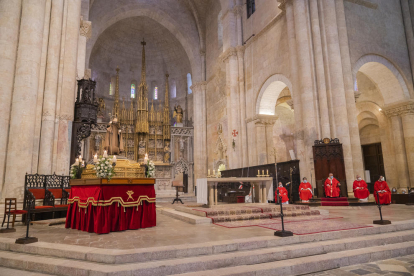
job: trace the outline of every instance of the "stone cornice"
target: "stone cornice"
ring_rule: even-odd
[[[377,9],[378,8],[378,4],[375,4],[365,0],[345,0],[345,1],[359,5],[369,8],[373,9]]]
[[[272,125],[275,123],[278,118],[278,116],[276,115],[270,115],[256,114],[255,116],[246,119],[246,123],[254,122],[255,124]]]
[[[219,60],[221,60],[221,62],[226,62],[230,57],[235,56],[237,57],[237,51],[236,47],[231,47],[228,49],[220,55]]]
[[[191,90],[196,91],[198,89],[200,89],[205,90],[206,88],[206,86],[207,82],[205,81],[199,81],[201,82],[197,82],[193,84],[190,88]]]
[[[384,109],[385,114],[389,117],[397,116],[405,114],[414,114],[414,100],[408,100],[410,101],[406,101],[390,105],[389,105],[386,107]]]

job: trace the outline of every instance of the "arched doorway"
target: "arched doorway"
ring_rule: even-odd
[[[386,179],[390,186],[400,188],[409,186],[410,181],[409,176],[409,163],[407,159],[407,150],[405,146],[403,119],[401,114],[389,111],[396,105],[406,102],[410,95],[409,90],[403,77],[395,66],[389,61],[379,56],[373,55],[368,55],[361,58],[355,65],[354,72],[355,89],[358,124],[363,156],[365,175],[362,177],[366,179],[371,191],[375,182],[381,174],[385,174]]]

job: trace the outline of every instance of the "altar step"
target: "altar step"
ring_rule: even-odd
[[[315,198],[310,200],[310,202],[306,202],[298,201],[295,202],[296,205],[304,205],[316,207],[319,206],[360,206],[375,205],[375,201],[371,201],[363,202],[360,201],[356,198],[350,198],[342,197],[340,198]]]
[[[306,273],[312,273],[335,268],[414,254],[414,220],[394,223],[390,225],[343,231],[321,233],[309,235],[280,238],[270,236],[186,245],[182,245],[125,250],[115,250],[85,247],[41,242],[28,245],[17,245],[12,239],[0,238],[0,266],[16,269],[55,275],[119,276],[124,275],[156,276],[168,275],[205,276],[236,275],[298,275]]]

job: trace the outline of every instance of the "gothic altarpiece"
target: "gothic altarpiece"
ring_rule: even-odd
[[[126,108],[124,100],[120,105],[119,88],[119,67],[116,71],[114,105],[110,116],[111,122],[103,122],[105,103],[103,99],[99,99],[98,114],[98,123],[93,126],[91,136],[83,144],[83,154],[88,153],[88,159],[92,161],[94,154],[102,155],[104,150],[108,150],[108,154],[117,154],[118,158],[124,158],[134,162],[144,163],[145,153],[155,163],[156,169],[155,175],[156,181],[156,190],[169,190],[173,193],[172,181],[178,173],[184,173],[188,175],[189,184],[188,191],[193,191],[193,128],[185,127],[171,127],[171,123],[169,103],[169,91],[168,74],[166,74],[166,81],[164,106],[151,104],[149,109],[148,96],[148,87],[146,81],[145,46],[146,41],[142,41],[142,64],[141,79],[135,100],[131,99],[130,106]],[[114,145],[112,141],[106,141],[112,136],[107,133],[114,129],[118,130],[118,145]],[[182,114],[176,114],[177,119],[182,118]]]

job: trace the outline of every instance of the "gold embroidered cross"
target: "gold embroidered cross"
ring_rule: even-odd
[[[134,198],[133,200],[132,194],[133,194],[135,193],[131,190],[126,192],[128,196],[127,202],[130,198],[131,199],[134,201]]]

